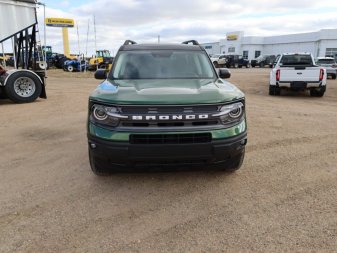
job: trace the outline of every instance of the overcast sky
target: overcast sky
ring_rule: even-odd
[[[79,50],[76,28],[69,28],[71,53],[86,52],[86,48],[89,56],[94,53],[94,40],[93,17],[96,16],[97,44],[97,49],[108,49],[115,53],[124,40],[131,39],[140,42],[156,42],[159,34],[162,42],[179,42],[189,39],[195,39],[202,43],[218,41],[223,38],[227,32],[236,31],[244,31],[246,36],[265,36],[316,31],[329,28],[337,28],[337,0],[331,0],[320,1],[314,0],[274,0],[270,1],[260,0],[238,0],[234,1],[220,0],[196,0],[192,1],[182,0],[97,0],[93,1],[83,0],[60,1],[46,0],[46,17],[52,17],[73,18],[78,25],[80,37],[80,48]],[[61,29],[47,27],[47,44],[53,46],[54,51],[63,53]],[[39,23],[43,25],[43,7],[38,10]],[[89,23],[89,40],[88,47],[86,47],[86,40],[88,21]]]

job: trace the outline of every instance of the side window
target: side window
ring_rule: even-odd
[[[261,55],[261,51],[257,51],[256,49],[255,54],[255,58],[259,57]]]
[[[235,47],[229,47],[228,49],[228,53],[235,53]]]
[[[248,57],[249,51],[245,50],[244,52],[243,50],[243,59],[248,59]]]
[[[333,57],[337,56],[337,48],[326,48],[326,51],[325,56],[328,57]]]

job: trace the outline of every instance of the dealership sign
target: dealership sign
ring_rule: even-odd
[[[45,19],[45,23],[47,26],[58,27],[74,27],[74,21],[73,19],[57,18],[47,18]]]
[[[233,41],[238,39],[238,35],[236,34],[230,34],[228,35],[227,36],[227,41]]]

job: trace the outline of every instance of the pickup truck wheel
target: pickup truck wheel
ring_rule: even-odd
[[[281,94],[281,90],[280,88],[275,86],[276,85],[270,85],[269,88],[269,95],[279,95]]]
[[[310,90],[310,95],[313,97],[322,97],[324,94],[326,90],[326,87],[324,86],[322,87],[317,90]]]
[[[27,103],[35,101],[40,95],[42,90],[42,84],[38,77],[32,73],[28,72],[24,72],[18,71],[9,76],[5,88],[5,92],[9,99],[17,103]]]

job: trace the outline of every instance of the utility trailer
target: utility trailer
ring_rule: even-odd
[[[42,98],[46,98],[45,84],[46,72],[40,68],[37,69],[39,63],[34,55],[39,54],[37,45],[38,25],[36,12],[37,2],[34,0],[23,0],[19,1],[7,0],[0,0],[0,44],[9,39],[13,44],[14,69],[6,70],[0,66],[0,97],[8,98],[17,103],[26,103],[35,101],[38,97]]]

